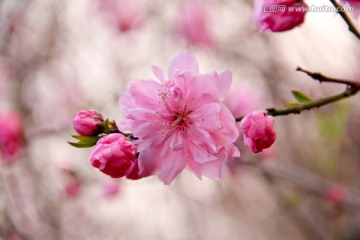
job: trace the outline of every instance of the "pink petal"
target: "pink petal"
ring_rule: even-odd
[[[197,109],[192,113],[189,116],[193,119],[194,119],[196,126],[202,129],[210,131],[216,131],[220,129],[221,127],[221,123],[220,123],[218,114],[220,110],[220,105],[217,103],[210,103],[202,106]]]
[[[213,97],[212,101],[210,102],[215,102],[215,98],[218,102],[218,93],[219,91],[216,85],[216,72],[212,72],[208,74],[201,74],[193,78],[191,82],[190,81],[191,87],[188,88],[187,97],[189,99],[193,98],[195,99],[199,99],[206,95],[209,95]],[[196,104],[199,105],[201,104]]]
[[[218,134],[220,134],[224,136],[226,136],[227,141],[228,141],[231,143],[235,142],[238,139],[239,135],[239,131],[235,124],[235,120],[234,117],[228,108],[227,108],[222,104],[220,104],[221,109],[219,113],[219,117],[220,121],[221,122],[223,127],[218,131]]]
[[[225,71],[218,75],[217,85],[219,90],[219,98],[222,102],[226,96],[228,92],[231,85],[232,79],[232,72],[228,70]]]
[[[150,148],[141,151],[138,159],[139,171],[139,176],[144,177],[149,176],[158,169],[158,168],[161,164],[163,160],[163,157],[161,156],[162,148],[161,146],[153,146],[150,150]]]
[[[165,83],[165,72],[159,67],[155,65],[152,65],[151,67],[154,75],[155,75],[157,79],[159,79],[161,83]]]
[[[217,159],[217,156],[212,155],[207,149],[204,149],[204,147],[200,145],[196,145],[190,142],[188,144],[188,150],[191,155],[193,160],[199,163],[203,163],[215,160]]]
[[[202,174],[207,177],[214,180],[218,180],[221,178],[222,162],[223,161],[218,160],[217,161],[213,161],[204,163],[202,166]]]
[[[211,135],[207,131],[197,128],[191,128],[187,130],[188,139],[189,143],[190,141],[196,145],[198,145],[202,144],[204,146],[206,143],[207,150],[213,152],[211,153],[215,153],[217,151],[217,147],[215,144],[214,140],[213,140]]]
[[[176,151],[172,151],[167,147],[168,148],[164,149],[164,153],[161,158],[166,158],[162,163],[160,170],[158,174],[159,179],[163,181],[165,185],[169,185],[181,171],[185,168],[188,155],[186,151],[184,150]]]
[[[171,135],[170,149],[173,151],[177,151],[182,150],[184,145],[184,141],[183,134],[179,132],[174,132],[172,136]]]
[[[202,175],[214,180],[217,180],[221,178],[222,163],[223,162],[219,160],[215,161],[212,161],[204,163],[199,163],[195,161],[190,161],[192,160],[188,161],[188,169],[192,171],[199,179],[202,179]]]
[[[125,104],[129,104],[129,99],[128,101],[129,96],[133,99],[133,103],[138,107],[146,108],[150,109],[155,110],[154,108],[158,107],[160,110],[160,107],[158,103],[158,98],[157,94],[159,90],[163,90],[161,84],[153,80],[138,80],[136,81],[130,82],[128,86],[128,91],[129,95],[123,94],[120,98],[119,100],[120,104],[126,107],[133,107]]]
[[[174,80],[180,72],[181,73],[182,73],[186,71],[190,71],[194,73],[194,74],[198,74],[199,70],[198,65],[196,60],[192,54],[186,51],[180,51],[172,61],[169,66],[168,69],[168,76],[169,80]]]

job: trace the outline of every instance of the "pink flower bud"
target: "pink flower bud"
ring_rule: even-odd
[[[264,113],[259,111],[255,111],[246,115],[242,120],[240,124],[240,128],[244,135],[244,140],[245,146],[255,153],[261,152],[264,149],[268,148],[275,142],[276,138],[276,134],[275,130],[273,126],[273,116],[268,116]]]
[[[114,134],[111,134],[104,137],[98,141],[91,154],[90,159],[91,164],[96,168],[97,168],[104,173],[114,178],[119,178],[127,175],[130,171],[132,166],[136,161],[136,146],[123,135],[118,133]]]
[[[23,144],[23,133],[22,120],[19,114],[15,112],[4,113],[0,114],[0,151],[3,158],[9,163],[13,161],[18,156]]]
[[[255,4],[255,8],[254,17],[256,23],[261,26],[260,32],[263,32],[267,30],[274,32],[281,32],[290,30],[293,28],[298,26],[303,23],[305,15],[307,10],[307,6],[305,3],[294,0],[257,0]]]
[[[127,179],[136,180],[143,178],[143,177],[151,175],[152,173],[147,174],[149,175],[140,175],[139,164],[138,166],[138,161],[136,160],[132,165],[130,169],[129,170],[128,174],[126,176]]]
[[[73,126],[75,130],[79,135],[86,136],[95,136],[104,131],[104,122],[103,117],[101,114],[94,110],[84,110],[77,113],[73,121]]]

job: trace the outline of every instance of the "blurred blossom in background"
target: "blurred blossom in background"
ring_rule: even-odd
[[[124,179],[117,183],[90,165],[90,149],[75,149],[66,143],[74,132],[72,125],[74,115],[82,109],[94,109],[111,120],[122,121],[122,111],[118,98],[131,80],[148,78],[152,77],[151,65],[166,67],[171,59],[181,50],[186,49],[195,55],[201,72],[230,69],[233,73],[233,84],[226,102],[235,115],[242,115],[252,111],[261,111],[270,107],[282,107],[284,103],[292,100],[291,90],[296,89],[305,92],[316,99],[343,91],[343,86],[319,83],[294,70],[298,66],[336,78],[359,81],[360,50],[358,41],[349,31],[340,16],[333,12],[308,12],[303,24],[290,31],[279,33],[259,33],[259,26],[253,21],[254,1],[246,0],[169,1],[79,0],[75,1],[13,0],[1,0],[0,5],[0,201],[0,239],[70,240],[75,239],[148,239],[166,240],[259,239],[353,239],[360,224],[359,206],[355,198],[359,193],[360,116],[358,96],[317,109],[274,119],[277,136],[275,154],[256,155],[245,149],[241,140],[242,157],[231,161],[223,167],[221,180],[198,179],[185,171],[167,187],[155,177],[132,181]],[[308,5],[330,5],[329,0],[307,0]],[[264,168],[254,166],[264,158],[272,158],[264,162]],[[359,19],[352,18],[356,25],[360,27]],[[346,196],[352,196],[350,205]]]

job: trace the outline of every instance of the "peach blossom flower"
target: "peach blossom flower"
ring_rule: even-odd
[[[177,175],[186,167],[200,178],[204,176],[214,179],[220,179],[221,169],[224,161],[240,155],[239,151],[233,144],[237,139],[239,135],[233,115],[222,102],[230,86],[232,79],[232,74],[229,70],[219,74],[215,71],[205,74],[200,74],[196,60],[190,53],[182,51],[173,59],[168,69],[168,79],[165,79],[165,72],[157,66],[152,66],[154,74],[160,82],[153,80],[140,80],[131,82],[128,86],[127,92],[122,95],[119,100],[124,109],[125,119],[121,127],[125,130],[129,130],[138,138],[136,142],[139,154],[138,163],[141,177],[155,173],[166,184],[170,184]]]

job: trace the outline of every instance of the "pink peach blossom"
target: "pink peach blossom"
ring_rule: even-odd
[[[95,136],[104,131],[104,122],[103,117],[101,114],[94,110],[82,110],[75,115],[73,122],[73,126],[75,130],[79,135],[86,136]]]
[[[99,140],[94,148],[91,153],[90,160],[91,164],[96,168],[97,168],[104,173],[114,178],[119,178],[125,176],[130,172],[132,165],[136,164],[136,146],[123,135],[116,133],[115,134],[111,134],[104,137]]]
[[[239,151],[233,144],[237,139],[239,135],[233,115],[222,102],[231,84],[232,74],[229,70],[219,74],[215,71],[207,74],[200,74],[196,60],[189,52],[182,51],[173,59],[168,69],[168,79],[165,79],[165,72],[157,66],[152,67],[154,75],[160,82],[153,80],[140,80],[131,82],[128,86],[127,91],[120,98],[119,102],[123,107],[125,119],[121,127],[124,130],[130,130],[138,138],[136,142],[139,153],[138,163],[141,176],[147,176],[154,173],[166,184],[170,184],[179,173],[186,167],[200,178],[204,176],[214,179],[220,179],[221,169],[224,161],[240,155]]]
[[[255,8],[254,17],[256,23],[261,26],[260,32],[265,32],[263,31],[269,30],[273,32],[281,32],[290,30],[298,26],[303,23],[305,17],[307,4],[296,0],[256,0],[255,4]]]
[[[175,31],[182,35],[188,42],[194,45],[201,46],[205,46],[209,47],[213,45],[214,41],[210,29],[212,22],[210,17],[209,6],[201,2],[187,2],[181,6],[178,18],[175,27]]]
[[[340,0],[340,4],[352,6],[350,7],[353,7],[354,11],[354,15],[358,18],[360,15],[360,1],[358,0]]]
[[[276,134],[275,130],[273,126],[273,116],[268,116],[264,113],[259,111],[255,111],[246,115],[242,120],[240,125],[240,129],[241,129],[244,135],[244,142],[245,146],[255,153],[261,152],[264,149],[268,148],[275,142],[276,138]]]
[[[130,30],[134,29],[140,26],[143,20],[144,16],[143,10],[139,5],[139,3],[134,2],[126,0],[100,0],[100,10],[101,12],[109,23],[114,25],[121,32],[126,32]]]
[[[6,163],[12,163],[19,155],[23,145],[23,123],[20,115],[16,112],[5,112],[0,114],[0,151],[2,156]]]

